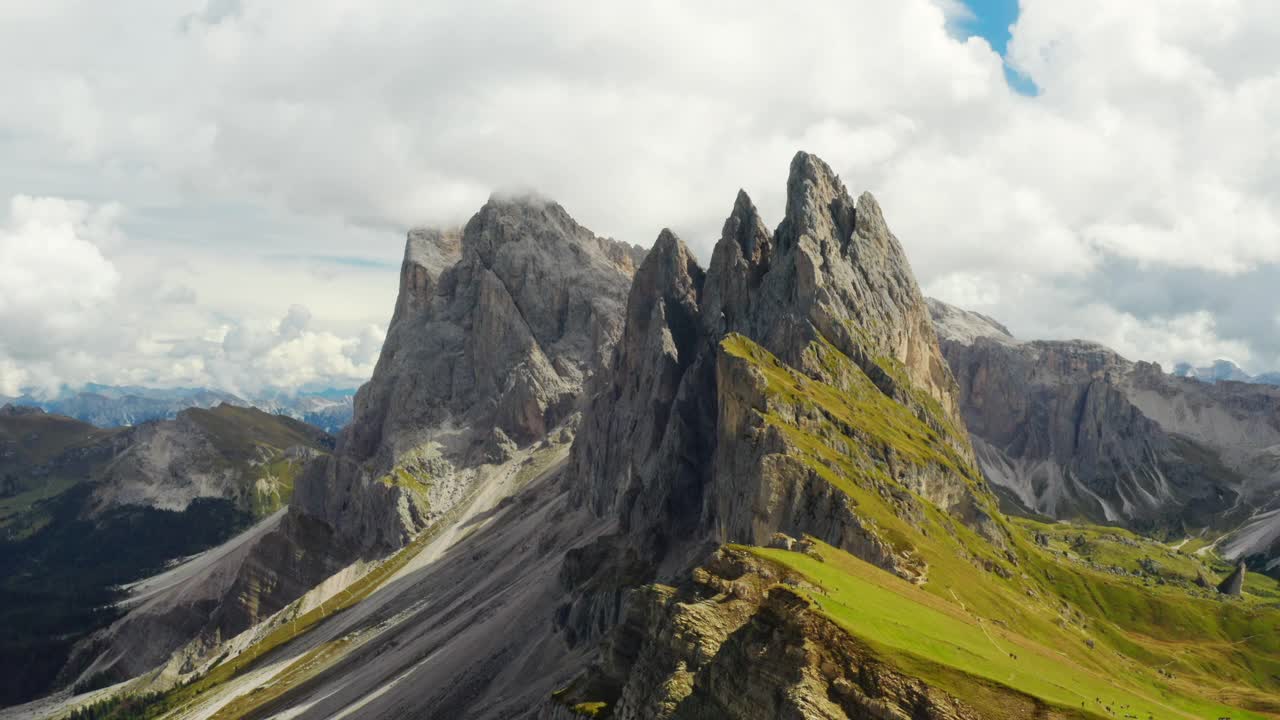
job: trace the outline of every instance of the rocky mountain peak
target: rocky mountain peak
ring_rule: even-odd
[[[806,365],[801,351],[820,335],[855,360],[883,391],[903,402],[913,402],[907,384],[942,406],[947,421],[959,421],[955,384],[938,348],[929,312],[899,242],[889,229],[879,205],[869,193],[863,193],[855,202],[828,164],[802,151],[793,160],[789,177],[786,216],[774,234],[775,256],[765,277],[750,334],[777,356],[798,368]]]
[[[742,319],[751,316],[757,290],[770,268],[774,253],[773,238],[746,192],[740,189],[731,213],[724,223],[721,236],[714,249],[708,273],[711,280],[706,287],[706,297],[701,310],[704,326],[709,333],[723,333],[741,324]]]
[[[353,418],[328,466],[300,481],[296,507],[338,529],[352,545],[397,547],[462,496],[483,464],[502,461],[511,449],[537,441],[572,414],[586,377],[603,364],[622,329],[623,300],[631,283],[633,248],[598,236],[580,225],[560,205],[532,195],[494,195],[460,231],[417,229],[409,234],[396,309],[373,377],[356,395]]]
[[[942,361],[926,307],[902,251],[870,194],[855,202],[825,162],[800,152],[791,165],[786,216],[774,234],[769,232],[747,194],[739,191],[705,275],[676,236],[664,230],[636,275],[625,316],[627,324],[604,381],[592,391],[569,471],[578,498],[599,514],[617,513],[623,531],[640,535],[630,546],[659,548],[658,557],[700,536],[735,542],[766,542],[774,531],[817,534],[837,544],[866,549],[869,541],[822,477],[794,463],[796,436],[778,431],[772,415],[806,426],[827,411],[784,402],[795,390],[779,391],[765,368],[776,362],[812,382],[841,388],[852,396],[886,396],[929,430],[958,466],[974,466],[967,439],[953,430],[958,416],[950,373]],[[948,510],[965,504],[971,478],[944,478],[943,473],[894,465],[897,479]],[[868,550],[874,562],[890,563],[887,556]],[[870,457],[868,463],[898,462]]]
[[[766,262],[772,251],[770,235],[761,218],[754,204],[745,190],[740,189],[736,198],[732,212],[726,220],[722,232],[722,237],[732,238],[739,248],[743,257],[754,266],[759,266]]]
[[[494,193],[468,223],[463,233],[464,248],[477,253],[484,264],[489,265],[497,261],[504,245],[513,244],[528,246],[526,253],[542,251],[562,259],[571,259],[592,264],[609,264],[630,275],[644,254],[641,249],[596,235],[581,225],[558,203],[533,193],[514,194]]]
[[[827,164],[819,158],[802,151],[797,153],[792,160],[787,185],[787,201],[784,221],[778,229],[779,243],[792,244],[807,235],[816,240],[828,239],[847,240],[853,230],[855,206],[842,182]]]
[[[442,272],[456,263],[461,258],[461,233],[460,229],[414,228],[408,232],[403,263],[401,267],[400,285],[391,325],[396,327],[408,315],[421,313],[429,307]]]
[[[638,328],[647,330],[649,318],[643,316],[669,312],[676,307],[696,308],[701,298],[705,274],[684,242],[668,229],[663,229],[637,272],[628,296],[627,317],[629,322],[634,317]],[[691,330],[692,318],[686,316],[674,321],[677,325],[688,325]],[[650,312],[645,312],[647,305]],[[682,329],[681,334],[688,332]]]
[[[571,473],[581,480],[573,489],[579,503],[588,503],[599,516],[619,511],[624,503],[631,507],[643,492],[633,484],[635,468],[648,463],[666,437],[671,414],[687,368],[701,350],[696,320],[706,276],[687,247],[673,232],[664,229],[637,271],[628,298],[623,335],[615,347],[609,371],[601,374],[591,391],[578,441],[574,444]]]

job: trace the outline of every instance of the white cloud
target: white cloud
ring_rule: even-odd
[[[23,369],[23,364],[43,361],[48,354],[75,342],[98,305],[111,301],[120,279],[116,268],[102,254],[98,245],[113,238],[118,206],[93,207],[60,199],[19,196],[12,198],[6,222],[0,228],[0,346],[0,392],[12,392],[31,372]]]
[[[1136,357],[1247,356],[1257,370],[1280,365],[1280,347],[1269,321],[1280,309],[1276,296],[1246,295],[1260,283],[1238,281],[1280,266],[1280,132],[1280,5],[1268,0],[1024,2],[1009,45],[1010,63],[1040,87],[1038,97],[1020,97],[1005,84],[1002,61],[982,39],[956,37],[965,7],[954,0],[830,0],[794,8],[763,1],[607,4],[413,1],[275,0],[51,2],[0,13],[0,79],[10,100],[0,110],[1,194],[41,193],[121,200],[133,210],[117,224],[129,232],[119,252],[100,250],[120,275],[110,298],[167,297],[164,321],[124,310],[128,341],[164,358],[164,365],[111,366],[120,376],[264,378],[296,360],[313,376],[365,368],[364,328],[387,320],[402,229],[419,222],[460,223],[495,189],[536,187],[600,233],[647,245],[663,226],[673,226],[706,258],[738,187],[745,187],[773,222],[781,217],[786,162],[801,147],[828,158],[854,190],[876,191],[926,288],[1004,319],[1023,334],[1109,337]],[[1122,308],[1121,288],[1096,281],[1118,263],[1131,263],[1145,284],[1193,271],[1205,290],[1197,306]],[[176,351],[220,326],[265,365],[240,375],[221,356]],[[88,377],[94,356],[117,357],[120,340],[92,336],[73,353]],[[390,263],[379,273],[301,259],[321,255],[370,257]],[[51,357],[46,347],[18,363],[28,376]],[[1166,284],[1151,290],[1174,299],[1180,288]],[[294,303],[310,310],[305,321],[288,310]]]
[[[105,250],[127,255],[131,242],[118,226],[123,209],[115,203],[95,206],[62,198],[15,196],[0,232],[0,395],[16,395],[25,390],[52,392],[63,384],[78,385],[91,381],[136,384],[203,385],[251,394],[268,385],[291,388],[309,384],[350,386],[365,380],[372,371],[383,332],[375,326],[358,327],[350,336],[311,327],[312,313],[307,307],[293,303],[276,323],[243,316],[220,326],[218,302],[195,305],[196,291],[152,266],[114,260]]]

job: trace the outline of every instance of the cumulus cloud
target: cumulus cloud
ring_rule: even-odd
[[[190,299],[165,331],[149,331],[140,315],[133,336],[151,352],[179,352],[157,377],[208,377],[232,358],[255,358],[263,378],[296,360],[319,374],[366,368],[365,327],[386,321],[395,270],[303,267],[277,258],[364,256],[394,265],[406,226],[463,221],[496,188],[537,188],[600,233],[643,245],[671,225],[706,259],[738,187],[745,187],[772,221],[781,218],[786,162],[800,148],[830,160],[853,190],[877,193],[926,290],[1001,318],[1022,336],[1084,336],[1111,342],[1132,357],[1203,362],[1228,353],[1254,371],[1280,366],[1275,320],[1280,300],[1263,281],[1280,267],[1280,136],[1274,130],[1280,99],[1280,6],[1270,0],[1207,0],[1197,3],[1024,0],[1008,46],[1008,64],[1039,88],[1032,98],[1009,89],[1002,59],[984,40],[961,35],[966,6],[954,0],[834,0],[789,7],[766,1],[584,5],[570,0],[538,2],[223,0],[178,3],[143,0],[87,5],[53,1],[7,13],[0,27],[0,79],[13,99],[0,110],[0,156],[10,159],[0,192],[117,198],[133,209],[117,224],[129,230],[125,250],[104,254],[119,276],[106,297],[141,296],[134,277],[159,278],[173,299]],[[119,340],[96,337],[78,347],[86,359],[111,349]],[[52,352],[33,344],[18,364],[27,374]],[[1134,300],[1135,287],[1166,304]],[[1179,291],[1192,277],[1199,293]]]
[[[11,199],[7,220],[0,228],[0,345],[0,392],[13,393],[23,382],[29,382],[33,371],[26,365],[43,362],[50,354],[74,342],[91,319],[96,307],[112,299],[120,279],[116,268],[103,255],[98,244],[111,241],[118,209],[115,205],[96,208],[58,198],[37,198],[18,196]]]
[[[8,213],[0,227],[0,395],[45,394],[90,381],[129,384],[205,385],[252,395],[265,387],[299,388],[306,385],[353,386],[370,375],[384,331],[374,325],[362,327],[349,336],[311,327],[312,313],[307,307],[294,303],[274,324],[248,316],[221,323],[218,305],[197,306],[195,290],[183,284],[167,284],[159,272],[132,263],[112,260],[112,252],[127,253],[131,242],[119,226],[123,208],[113,203],[94,205],[60,198],[16,196],[10,200]]]

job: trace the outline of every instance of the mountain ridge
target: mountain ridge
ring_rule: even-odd
[[[460,718],[915,718],[919,720],[1036,717],[1265,717],[1279,712],[1280,640],[1271,631],[1280,584],[1250,575],[1237,599],[1219,595],[1204,578],[1226,573],[1214,555],[1202,559],[1118,529],[1048,524],[1006,516],[983,479],[966,422],[965,381],[955,378],[904,252],[869,193],[854,198],[827,164],[802,151],[791,161],[785,215],[771,233],[744,191],[739,193],[705,271],[675,234],[664,230],[633,274],[624,267],[635,251],[602,243],[556,207],[487,203],[463,231],[458,262],[437,275],[408,255],[389,343],[334,456],[311,465],[300,484],[301,501],[232,562],[207,567],[199,587],[227,624],[196,627],[197,641],[119,675],[144,673],[112,694],[157,690],[129,711],[148,717],[397,717],[421,713]],[[175,629],[154,612],[133,614],[133,629],[106,640],[120,650]],[[1099,382],[1108,360],[1054,351],[1054,364]],[[183,607],[178,592],[161,592],[147,602],[170,611]],[[581,259],[572,266],[539,261],[563,255]],[[212,576],[235,577],[228,593]],[[290,557],[315,564],[296,573]]]
[[[0,661],[18,668],[17,658],[29,656],[34,661],[0,681],[0,697],[11,702],[47,688],[73,651],[70,644],[114,619],[121,585],[138,580],[172,562],[215,545],[287,503],[302,464],[331,447],[331,438],[302,422],[224,404],[211,409],[187,408],[171,420],[155,420],[128,428],[101,428],[35,408],[4,405],[0,414],[0,564],[5,632],[0,640]]]
[[[254,407],[271,414],[282,414],[315,426],[329,433],[337,432],[350,420],[353,392],[336,388],[290,391],[268,388],[252,395],[252,399],[245,399],[233,393],[201,387],[185,388],[157,388],[138,386],[115,386],[90,383],[80,389],[64,388],[52,395],[34,394],[29,391],[17,397],[0,397],[0,403],[26,407],[37,407],[47,412],[72,417],[99,427],[128,427],[155,420],[172,420],[186,408],[211,408],[223,403],[245,407]]]
[[[1130,361],[1102,345],[1086,341],[1017,341],[995,322],[976,332],[957,329],[955,320],[968,312],[931,300],[946,356],[961,384],[968,425],[988,480],[1012,493],[1027,509],[1053,517],[1115,523],[1177,537],[1190,532],[1230,533],[1223,543],[1231,560],[1252,555],[1257,570],[1270,565],[1279,552],[1271,526],[1280,471],[1274,457],[1280,450],[1280,393],[1269,385],[1226,381],[1211,383],[1164,372],[1157,364]]]

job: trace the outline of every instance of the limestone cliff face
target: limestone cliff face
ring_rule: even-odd
[[[464,497],[478,466],[501,463],[509,449],[539,440],[574,412],[584,382],[621,333],[624,297],[634,268],[635,249],[598,237],[575,222],[560,206],[540,199],[494,197],[459,232],[422,230],[410,233],[395,311],[374,376],[357,394],[353,421],[341,437],[332,461],[316,467],[301,481],[295,509],[331,526],[350,545],[389,549],[398,547]]]
[[[943,351],[959,384],[961,406],[985,475],[1028,508],[1050,516],[1123,523],[1142,530],[1213,526],[1227,528],[1240,521],[1240,505],[1253,505],[1271,492],[1280,476],[1267,460],[1279,445],[1276,410],[1280,410],[1280,394],[1268,386],[1210,385],[1165,374],[1154,364],[1130,361],[1101,345],[1083,341],[1017,341],[996,321],[930,300]]]
[[[900,494],[898,510],[906,516],[920,512],[918,495],[980,528],[990,519],[969,443],[961,430],[955,383],[939,351],[926,306],[899,245],[870,194],[854,201],[826,163],[802,152],[792,162],[786,216],[775,232],[769,233],[747,195],[740,192],[705,274],[676,236],[665,230],[637,273],[628,304],[626,325],[607,373],[593,386],[568,473],[576,498],[598,514],[617,518],[630,553],[647,551],[657,573],[684,567],[712,542],[765,543],[774,532],[814,535],[910,578],[921,574],[855,508],[856,504],[803,446],[811,441],[842,447],[843,469],[879,492]],[[904,450],[894,433],[909,424],[929,450]]]

